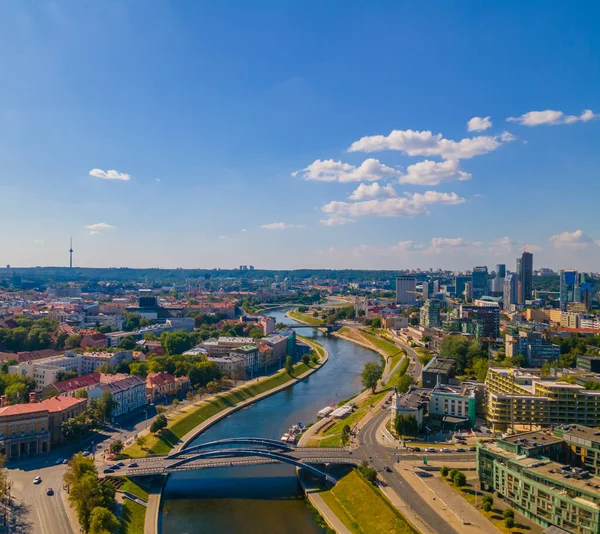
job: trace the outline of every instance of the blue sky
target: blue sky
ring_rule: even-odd
[[[476,264],[513,263],[525,244],[534,252],[534,265],[598,271],[600,230],[596,221],[600,184],[600,7],[594,2],[293,2],[219,2],[101,1],[13,2],[0,3],[0,211],[0,263],[18,266],[66,264],[69,236],[73,235],[76,266],[231,267],[246,263],[263,268],[470,268]]]

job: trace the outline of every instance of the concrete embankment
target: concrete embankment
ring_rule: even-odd
[[[183,437],[180,444],[173,449],[173,452],[182,450],[193,440],[213,425],[237,411],[263,399],[286,389],[303,380],[321,368],[329,360],[329,354],[326,348],[303,337],[302,341],[313,348],[318,354],[316,347],[320,348],[323,354],[318,365],[310,369],[301,375],[279,386],[237,404],[220,412],[199,425]],[[147,534],[159,534],[160,508],[164,486],[169,476],[163,476],[160,488],[153,486],[153,490],[149,494],[148,506],[146,511],[144,532]]]

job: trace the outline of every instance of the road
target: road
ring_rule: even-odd
[[[377,440],[377,431],[389,414],[388,410],[381,410],[363,426],[358,435],[359,448],[356,452],[356,456],[369,462],[379,472],[379,476],[385,485],[392,489],[400,498],[408,502],[420,519],[434,532],[438,534],[458,534],[456,530],[446,523],[437,513],[434,508],[437,504],[434,498],[426,494],[419,494],[398,471],[387,472],[384,466],[390,466],[404,455],[396,455],[395,449],[386,449]],[[473,454],[464,453],[450,455],[456,458],[472,459]],[[449,454],[444,454],[444,458],[451,459]]]
[[[24,459],[7,461],[8,476],[12,483],[11,491],[17,512],[14,519],[19,523],[13,526],[11,532],[27,534],[73,534],[63,502],[62,478],[67,465],[54,465],[58,459],[68,458],[95,442],[97,446],[97,457],[114,440],[127,441],[149,424],[151,417],[146,421],[146,416],[143,412],[133,414],[123,422],[97,433],[80,443],[61,446],[54,449],[47,455],[34,456]],[[42,477],[42,484],[33,485],[33,479],[37,476]],[[53,487],[54,496],[46,496],[47,487]]]

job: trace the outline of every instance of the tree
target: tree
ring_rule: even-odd
[[[395,420],[395,430],[398,435],[413,436],[417,435],[419,428],[418,422],[414,415],[410,414],[402,415],[404,414],[399,414]]]
[[[195,389],[207,386],[208,383],[215,380],[219,380],[222,376],[222,373],[217,364],[212,361],[202,361],[193,365],[188,372],[188,377],[190,380],[191,384]]]
[[[445,478],[449,475],[448,474],[449,471],[448,467],[444,465],[440,469],[440,475]]]
[[[452,480],[454,480],[455,475],[459,472],[458,469],[454,468],[451,468],[449,472],[449,478]]]
[[[382,366],[375,362],[367,362],[364,367],[361,375],[362,379],[362,383],[365,388],[370,388],[374,394],[378,383],[382,376],[383,372]]]
[[[345,447],[347,445],[350,440],[350,434],[351,430],[349,425],[347,424],[343,426],[341,438],[342,442],[342,443]]]
[[[119,440],[114,440],[116,441],[111,442],[109,449],[112,454],[118,454],[123,450],[124,446],[124,445],[123,441]]]
[[[377,478],[377,470],[372,467],[365,461],[362,461],[357,470],[364,476],[366,480],[373,484],[374,484]]]
[[[493,505],[488,502],[483,502],[483,503],[482,507],[484,511],[489,512],[492,510],[493,506]]]
[[[485,380],[489,366],[488,358],[477,358],[473,360],[472,365],[473,370],[478,380],[482,382]]]
[[[113,400],[113,394],[109,391],[104,391],[100,400],[100,407],[104,420],[109,420],[111,417],[113,408],[117,405]]]
[[[402,376],[398,379],[398,380],[396,388],[397,388],[398,392],[403,394],[409,391],[410,386],[414,384],[414,380],[413,379],[410,375],[406,374]]]
[[[176,397],[174,400],[173,398],[172,405],[175,410],[178,407],[179,403],[178,399]]]
[[[65,343],[65,347],[68,349],[72,349],[79,348],[82,340],[82,336],[77,334],[74,334],[66,338]]]
[[[302,362],[306,365],[308,366],[310,362],[310,355],[308,354],[304,354],[302,357]]]
[[[509,518],[514,519],[515,513],[514,515],[514,510],[510,508],[508,508],[503,511],[503,518],[505,519]]]
[[[161,336],[161,344],[166,353],[170,355],[180,354],[192,348],[194,343],[189,335],[183,330],[172,332],[164,332]]]
[[[117,347],[124,350],[133,350],[135,349],[137,345],[135,340],[133,336],[126,336],[122,338],[121,339],[118,344]]]
[[[287,373],[291,376],[293,376],[294,368],[292,357],[289,354],[286,358],[285,363],[285,369]]]
[[[84,389],[80,389],[76,391],[75,397],[78,398],[88,398],[88,391]]]
[[[493,506],[494,500],[492,496],[490,495],[484,495],[482,499],[483,504],[487,503],[490,505],[490,509]]]
[[[454,475],[453,480],[454,486],[458,487],[462,487],[466,485],[466,476],[463,472],[459,471]]]
[[[29,391],[26,385],[20,382],[17,382],[10,385],[5,389],[4,394],[6,395],[6,399],[9,404],[15,404],[24,402],[28,400],[28,395]]]
[[[147,436],[144,435],[140,435],[136,438],[135,442],[143,451],[147,442]]]
[[[313,352],[311,356],[311,360],[315,365],[319,363],[320,359],[318,354],[315,352]]]
[[[158,415],[152,423],[150,427],[150,432],[154,433],[158,433],[159,432],[163,429],[167,427],[168,422],[166,418],[163,414],[159,415]]]
[[[92,510],[98,506],[102,506],[104,502],[104,497],[96,474],[88,472],[73,482],[69,495],[69,499],[75,506],[77,513],[79,522],[84,531],[88,531],[90,524],[90,518]]]
[[[219,382],[212,380],[206,386],[208,393],[213,394],[219,392],[221,387],[220,386]]]
[[[91,511],[89,523],[89,534],[111,534],[117,532],[120,527],[120,523],[113,513],[107,508],[98,506]]]
[[[146,378],[148,371],[148,364],[145,362],[132,362],[129,366],[130,371],[129,371],[131,375],[141,376],[142,378]]]
[[[506,517],[504,522],[507,529],[511,529],[515,526],[515,522],[514,518],[510,517]]]
[[[190,389],[186,394],[186,398],[190,403],[193,400],[194,396],[193,392]]]
[[[59,382],[60,381],[72,379],[78,377],[78,373],[75,371],[61,371],[57,373],[56,377],[56,381]]]

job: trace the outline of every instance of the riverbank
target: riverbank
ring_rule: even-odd
[[[301,323],[318,327],[323,325],[324,321],[317,317],[315,317],[310,314],[300,312],[296,309],[297,310],[291,310],[286,313],[286,317],[287,317]]]
[[[294,373],[291,377],[284,369],[273,375],[259,379],[250,385],[246,384],[213,396],[181,409],[179,413],[168,414],[168,425],[159,437],[151,436],[143,448],[135,444],[124,450],[123,454],[133,458],[138,458],[157,454],[165,455],[173,450],[178,451],[184,448],[193,440],[213,425],[237,411],[290,387],[306,378],[321,368],[329,360],[329,354],[323,345],[298,335],[302,342],[310,346],[320,358],[319,363],[307,366],[303,363],[297,363],[294,367]],[[144,533],[157,534],[159,521],[163,487],[168,477],[163,477],[162,483],[151,493],[144,519]]]

